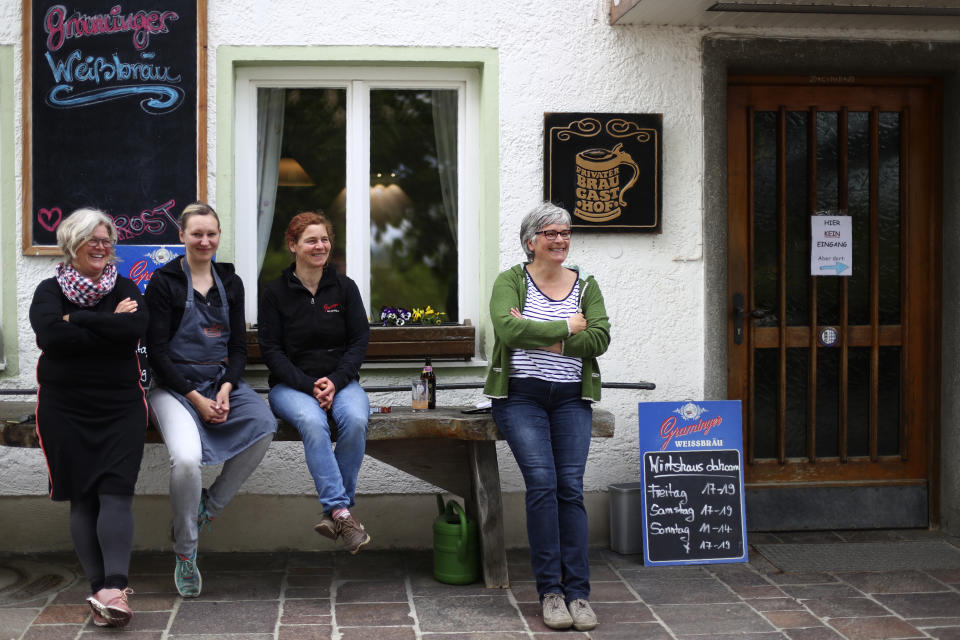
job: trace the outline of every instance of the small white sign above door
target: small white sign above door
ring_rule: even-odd
[[[811,216],[811,276],[852,276],[852,216],[816,216]]]

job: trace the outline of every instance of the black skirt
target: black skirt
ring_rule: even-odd
[[[133,495],[142,459],[147,418],[147,409],[143,390],[139,384],[105,389],[101,387],[84,387],[82,383],[73,386],[42,384],[38,392],[37,431],[47,464],[51,500],[69,500],[92,494]]]

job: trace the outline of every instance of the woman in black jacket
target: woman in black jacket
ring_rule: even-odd
[[[36,416],[38,434],[49,471],[50,498],[55,501],[70,500],[70,532],[76,552],[91,586],[90,602],[94,625],[124,627],[133,616],[127,600],[128,572],[134,532],[132,501],[143,452],[147,415],[136,350],[148,320],[137,285],[117,273],[113,248],[118,236],[111,217],[93,208],[74,211],[57,229],[57,243],[67,260],[57,266],[56,276],[39,283],[30,308],[30,321],[42,352],[37,365],[38,399]]]
[[[323,510],[321,522],[314,527],[317,532],[332,539],[341,538],[346,549],[354,554],[370,541],[370,537],[348,509],[353,506],[358,474],[364,455],[370,402],[359,383],[359,371],[369,343],[369,324],[358,288],[350,278],[338,272],[329,260],[333,238],[332,225],[322,214],[306,212],[294,216],[286,231],[286,240],[295,262],[265,288],[259,306],[258,331],[262,355],[270,371],[270,406],[277,415],[297,428],[304,444],[306,463],[314,481]],[[336,426],[336,449],[332,451],[330,417]]]
[[[214,210],[203,202],[187,205],[180,217],[180,238],[185,246],[185,256],[175,258],[153,274],[145,298],[151,314],[147,337],[148,355],[156,382],[149,395],[150,409],[167,446],[171,461],[170,496],[174,518],[175,586],[182,597],[197,597],[203,584],[196,563],[198,533],[228,504],[265,455],[277,423],[259,395],[240,378],[246,363],[246,345],[243,284],[231,264],[212,262],[220,240],[220,222]],[[207,491],[202,489],[201,466],[224,463],[220,474]]]

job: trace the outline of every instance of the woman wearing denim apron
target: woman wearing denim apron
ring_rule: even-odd
[[[492,399],[492,416],[516,459],[525,481],[527,528],[531,562],[546,627],[587,631],[597,626],[597,619],[589,603],[588,522],[583,500],[583,477],[589,449],[592,426],[591,403],[600,400],[601,380],[596,358],[608,349],[610,325],[597,281],[578,267],[565,265],[570,245],[570,216],[564,209],[545,202],[526,215],[520,225],[520,243],[529,261],[502,272],[495,281],[490,302],[495,341],[484,393]]]
[[[187,255],[175,258],[153,274],[144,299],[152,315],[147,334],[148,354],[157,384],[149,394],[150,410],[167,446],[171,464],[170,493],[173,516],[174,549],[176,553],[175,584],[182,597],[197,597],[203,584],[196,563],[198,532],[224,509],[262,459],[276,430],[276,422],[263,399],[240,378],[246,363],[246,346],[243,284],[230,264],[212,262],[220,237],[220,223],[214,210],[203,203],[190,204],[180,216],[180,237]],[[202,488],[201,466],[223,463],[222,471],[207,491]]]

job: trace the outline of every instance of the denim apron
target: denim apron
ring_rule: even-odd
[[[225,377],[230,334],[229,305],[223,284],[214,267],[210,266],[222,305],[218,307],[196,303],[189,266],[183,265],[187,283],[186,303],[183,316],[179,326],[168,346],[168,352],[179,373],[204,397],[214,399]],[[265,404],[247,384],[240,380],[230,395],[230,409],[227,420],[223,423],[214,424],[203,422],[190,401],[185,397],[168,389],[195,419],[202,445],[202,460],[205,465],[218,464],[231,458],[265,436],[276,431],[276,424],[270,415]],[[251,404],[251,395],[256,401]]]

